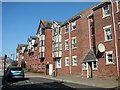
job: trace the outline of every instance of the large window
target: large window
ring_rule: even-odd
[[[72,56],[72,58],[73,66],[77,66],[77,56]]]
[[[65,66],[69,66],[69,57],[65,57]]]
[[[113,62],[113,51],[110,51],[106,52],[106,64],[112,64]]]
[[[76,28],[76,21],[73,21],[72,24],[72,30],[75,30]]]
[[[108,41],[112,39],[111,26],[111,25],[104,27],[104,29],[105,41]]]
[[[109,10],[109,6],[107,5],[106,4],[103,8],[103,17],[109,16],[110,15]]]
[[[69,40],[67,40],[69,39],[65,40],[65,50],[69,50]]]
[[[76,48],[76,37],[73,37],[72,40],[72,47],[73,49]]]

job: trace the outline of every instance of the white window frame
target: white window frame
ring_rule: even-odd
[[[72,56],[72,58],[73,66],[77,66],[77,56]],[[76,61],[75,59],[76,57]]]
[[[105,52],[106,54],[106,65],[110,64],[114,64],[113,61],[113,51],[107,51]],[[112,62],[109,62],[108,59],[108,54],[112,54]]]
[[[112,38],[108,40],[106,36],[107,36],[106,31],[108,29],[110,29],[110,34],[112,35],[111,29],[111,25],[110,25],[103,27],[104,31],[105,42],[106,41],[111,41],[112,39]]]
[[[77,48],[77,45],[76,47],[77,43],[76,37],[72,37],[72,45],[72,49]],[[74,38],[76,41],[74,44],[73,42]],[[75,43],[75,47],[73,47],[73,46]]]
[[[65,50],[69,50],[69,40],[67,38],[65,41]],[[67,49],[66,42],[68,42],[68,47]]]
[[[68,33],[69,32],[69,28],[69,24],[66,24],[65,26],[65,33]],[[68,29],[68,31],[66,31],[66,29]],[[67,25],[68,27],[68,28],[66,28]]]
[[[61,68],[62,63],[61,65],[61,59],[57,60],[56,61],[56,68]]]
[[[69,66],[70,64],[69,57],[65,57],[65,66]]]
[[[97,61],[95,61],[93,62],[92,63],[92,68],[93,70],[97,70],[98,66],[98,65]],[[95,62],[96,62],[96,68],[94,68],[94,63]]]
[[[76,21],[72,21],[74,22],[71,22],[72,30],[75,30],[76,28]],[[75,28],[72,27],[75,26]]]
[[[105,5],[105,6],[102,7],[103,18],[109,16],[110,16],[110,12],[110,10],[109,5]],[[109,14],[105,15],[106,10],[104,10],[105,9],[103,8],[107,6],[108,8],[108,10],[107,10],[109,13]]]
[[[87,70],[87,62],[83,62],[85,63],[82,63],[82,66],[83,70]]]

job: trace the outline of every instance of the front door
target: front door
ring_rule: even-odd
[[[88,70],[89,78],[92,78],[93,77],[92,70],[92,62],[88,62]]]
[[[49,75],[49,64],[47,64],[46,67],[46,75]]]

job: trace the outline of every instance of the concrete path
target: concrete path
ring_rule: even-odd
[[[62,81],[66,82],[70,82],[73,83],[86,85],[99,87],[104,88],[115,88],[116,86],[116,88],[120,87],[119,84],[120,86],[120,81],[119,81],[114,78],[87,78],[85,77],[83,78],[78,75],[74,75],[60,76],[55,77],[51,76],[47,76],[42,74],[36,73],[25,73],[25,77],[40,77],[50,79]]]

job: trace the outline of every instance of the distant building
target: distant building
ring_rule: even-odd
[[[26,45],[27,44],[18,44],[16,51],[17,55],[16,57],[18,62],[18,66],[20,66],[20,68],[23,60],[24,62],[24,52]]]
[[[0,57],[0,71],[3,71],[4,69],[4,57]]]

